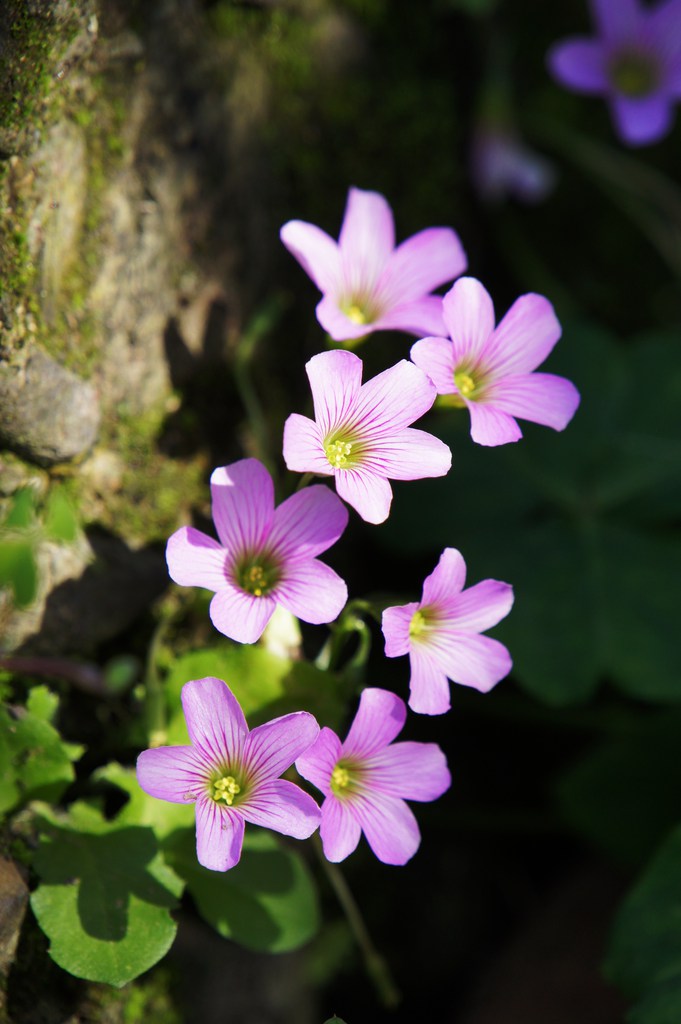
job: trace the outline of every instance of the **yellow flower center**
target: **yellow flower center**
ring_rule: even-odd
[[[468,373],[461,371],[457,371],[454,375],[454,381],[458,391],[462,397],[467,398],[473,395],[476,389],[476,383],[473,377]]]
[[[335,468],[346,468],[348,462],[348,458],[352,451],[352,442],[338,440],[325,444],[325,452],[330,465]]]
[[[658,73],[655,65],[646,54],[635,52],[625,52],[616,56],[611,63],[609,69],[611,81],[617,90],[625,96],[633,98],[642,98],[654,91],[658,83]]]
[[[267,558],[257,561],[245,560],[236,570],[236,582],[241,589],[252,596],[260,597],[270,592],[279,580],[280,574],[275,566],[267,564]]]
[[[368,322],[368,317],[363,308],[354,303],[345,308],[346,316],[354,323],[361,326]]]
[[[241,792],[241,787],[233,776],[229,775],[220,778],[213,782],[211,794],[212,798],[217,802],[223,802],[230,806],[233,804],[235,796]]]
[[[409,633],[410,637],[418,637],[424,632],[427,627],[427,619],[421,611],[417,610],[413,615],[409,627]]]

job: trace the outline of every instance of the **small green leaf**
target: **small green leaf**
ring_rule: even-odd
[[[33,601],[37,588],[37,570],[31,542],[27,540],[16,540],[5,538],[0,543],[0,588],[8,587],[13,591],[15,605],[20,608],[27,606]]]
[[[170,912],[176,906],[183,887],[182,881],[162,859],[152,829],[107,822],[96,809],[85,804],[74,804],[68,818],[60,819],[48,808],[41,808],[47,834],[34,856],[34,867],[42,881],[31,897],[31,905],[40,926],[50,941],[49,955],[65,970],[78,977],[120,987],[144,972],[164,956],[175,938],[176,926]]]
[[[224,873],[211,871],[201,866],[196,859],[196,846],[194,830],[175,834],[167,845],[167,852],[170,862],[183,877],[201,915],[222,935],[252,950],[276,953],[298,948],[314,935],[318,926],[318,910],[315,886],[303,860],[296,852],[283,848],[271,833],[249,827],[246,833],[241,860],[235,867]]]
[[[24,487],[17,491],[12,498],[11,504],[3,525],[7,529],[28,529],[36,524],[36,493],[32,487]]]
[[[44,528],[45,536],[49,539],[64,543],[72,543],[77,538],[79,526],[77,517],[72,505],[63,490],[57,487],[52,487],[49,494],[44,515]]]

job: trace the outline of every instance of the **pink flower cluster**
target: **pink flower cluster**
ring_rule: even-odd
[[[549,301],[538,295],[521,296],[497,326],[490,295],[476,279],[460,276],[467,263],[456,234],[448,228],[429,228],[395,248],[392,212],[382,195],[351,188],[338,244],[316,226],[293,220],[282,228],[282,239],[323,293],[316,315],[333,339],[354,345],[374,330],[397,328],[419,336],[410,356],[363,383],[363,360],[343,347],[317,354],[306,364],[315,418],[292,413],[284,424],[283,457],[289,470],[334,480],[337,495],[322,483],[305,487],[275,506],[274,483],[265,466],[251,457],[214,470],[211,479],[212,513],[218,540],[188,525],[172,535],[166,548],[169,573],[175,583],[212,590],[210,616],[215,628],[238,643],[258,642],[278,605],[309,624],[330,623],[341,614],[347,599],[347,584],[319,557],[341,537],[349,519],[346,502],[368,523],[379,524],[389,516],[392,498],[390,480],[415,480],[448,474],[452,453],[442,440],[412,425],[430,410],[439,394],[470,412],[473,441],[494,446],[521,438],[517,417],[562,430],[573,416],[580,398],[569,380],[536,371],[558,340],[561,330]],[[451,781],[444,754],[435,743],[395,742],[406,721],[406,704],[396,695],[376,687],[362,690],[358,712],[344,741],[303,710],[249,730],[237,700],[222,680],[209,677],[186,683],[181,696],[191,745],[153,748],[140,753],[137,769],[140,786],[157,799],[196,805],[197,857],[206,868],[223,871],[238,863],[246,821],[303,839],[319,828],[327,859],[340,862],[356,848],[362,832],[379,860],[402,865],[417,851],[421,835],[407,801],[431,801],[446,792]],[[487,579],[465,590],[466,563],[458,550],[447,547],[423,585],[421,601],[384,609],[382,621],[386,657],[410,656],[410,709],[434,716],[450,709],[449,680],[487,692],[511,670],[510,654],[500,642],[482,634],[510,612],[514,593],[507,583]],[[295,763],[298,772],[325,796],[321,807],[297,785],[280,777]],[[459,277],[443,299],[432,290]]]

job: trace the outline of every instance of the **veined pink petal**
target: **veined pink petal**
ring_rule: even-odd
[[[313,485],[295,493],[275,509],[273,526],[269,538],[269,544],[283,561],[293,558],[300,559],[312,558],[325,551],[335,543],[343,533],[348,521],[348,510],[328,487],[321,485]]]
[[[334,295],[329,294],[320,301],[316,308],[316,317],[321,326],[330,336],[334,341],[344,341],[361,338],[372,332],[378,324],[378,319],[359,324],[352,320],[339,305]]]
[[[487,446],[496,446],[517,441],[522,437],[522,432],[514,418],[490,405],[474,401],[466,403],[471,417],[471,436],[474,442]]]
[[[390,657],[397,657],[409,653],[410,645],[409,629],[414,613],[419,607],[417,602],[412,602],[402,606],[394,606],[384,609],[382,616],[382,630],[385,640],[385,656]]]
[[[297,260],[320,290],[325,293],[338,293],[342,286],[340,254],[337,243],[325,232],[315,225],[299,220],[291,220],[281,228],[280,235],[281,241]]]
[[[371,848],[378,859],[385,863],[395,865],[403,865],[415,854],[420,844],[420,833],[414,814],[403,800],[381,794],[372,793],[353,801],[353,812],[357,818]]]
[[[225,871],[236,865],[240,858],[244,832],[244,820],[239,813],[225,806],[219,805],[207,795],[197,799],[196,813],[197,857],[200,863],[210,870]]]
[[[377,292],[391,306],[418,299],[442,285],[455,279],[465,271],[467,264],[466,254],[456,233],[452,229],[435,227],[421,231],[400,244],[391,255],[378,283]]]
[[[297,617],[308,623],[317,624],[331,622],[339,615],[346,603],[348,594],[346,584],[333,569],[316,559],[310,559],[306,561],[297,561],[287,566],[284,577],[275,590],[276,601]]]
[[[492,638],[475,634],[466,634],[444,630],[428,637],[428,650],[436,659],[441,668],[453,682],[474,688],[484,693],[491,689],[510,672],[512,665],[510,654],[504,645]]]
[[[402,729],[406,719],[406,706],[399,696],[379,688],[366,688],[361,692],[359,708],[343,745],[343,757],[366,759],[392,742]]]
[[[211,602],[209,609],[209,615],[216,629],[237,642],[247,644],[254,643],[259,639],[275,609],[276,603],[270,595],[253,596],[235,587],[229,586],[216,593]]]
[[[492,628],[508,614],[513,604],[514,598],[513,589],[509,584],[491,579],[486,579],[443,602],[447,617],[448,625],[457,630],[477,633]]]
[[[256,459],[248,458],[215,470],[211,477],[212,513],[216,528],[222,544],[234,555],[259,549],[265,541],[272,521],[274,508],[274,490],[271,477],[265,466]]]
[[[372,329],[377,330],[401,330],[419,337],[427,335],[446,335],[447,331],[444,323],[443,314],[442,298],[437,295],[428,295],[385,309],[372,324]]]
[[[451,340],[441,337],[426,337],[416,342],[412,347],[410,353],[410,358],[431,380],[436,388],[438,394],[452,394],[457,392],[454,377],[454,350]]]
[[[452,457],[449,447],[433,435],[418,429],[408,427],[386,438],[378,438],[372,441],[371,448],[363,460],[362,467],[381,476],[396,480],[413,480],[443,476],[451,469]]]
[[[357,398],[360,392],[363,365],[361,359],[353,353],[345,350],[337,350],[318,354],[310,359],[306,365],[306,370],[310,383],[314,405],[315,416],[322,438],[340,425],[346,423],[350,414],[354,409]]]
[[[176,803],[194,802],[201,792],[206,790],[208,770],[205,762],[194,748],[187,746],[166,746],[145,750],[138,756],[136,769],[138,783],[145,792],[154,797]]]
[[[298,839],[307,839],[318,827],[321,820],[321,812],[313,798],[293,783],[279,778],[263,783],[239,808],[246,821]]]
[[[529,373],[538,367],[548,356],[561,336],[561,327],[550,302],[541,295],[531,293],[518,297],[495,330],[486,347],[484,357],[484,367],[496,378],[507,375]]]
[[[431,801],[442,795],[451,786],[451,777],[444,754],[437,744],[407,741],[393,744],[374,755],[367,767],[371,774],[371,785],[376,791],[386,795],[408,800],[423,801]]]
[[[673,117],[673,102],[666,96],[657,91],[646,97],[634,98],[616,94],[611,97],[611,106],[618,131],[622,139],[631,146],[653,144],[667,134],[670,129]]]
[[[333,470],[324,451],[323,440],[319,427],[316,422],[299,414],[291,413],[285,422],[283,440],[283,455],[287,468],[296,472],[310,472],[319,475],[333,475]]]
[[[184,713],[191,742],[197,749],[208,771],[215,767],[227,766],[240,761],[243,744],[248,733],[248,727],[240,705],[226,684],[213,676],[187,682],[183,687],[181,696]]]
[[[387,480],[373,474],[359,470],[337,470],[335,475],[337,491],[340,497],[349,503],[367,523],[377,524],[385,521],[389,514],[392,497],[392,490]]]
[[[332,795],[327,797],[322,806],[321,815],[320,835],[326,859],[334,863],[342,861],[356,849],[361,835],[361,827],[353,809],[348,802],[343,802]]]
[[[302,754],[296,759],[295,766],[299,774],[310,782],[326,796],[331,793],[330,781],[333,770],[341,756],[342,751],[340,739],[329,727],[323,727],[314,743]]]
[[[600,39],[575,38],[561,41],[550,49],[547,59],[550,71],[560,84],[576,91],[589,94],[600,94],[609,91],[609,83],[606,52]]]
[[[551,427],[556,430],[563,430],[571,420],[580,402],[579,392],[569,380],[555,375],[540,373],[508,375],[491,386],[486,396],[486,400],[497,409],[512,416]]]
[[[494,308],[489,294],[479,281],[471,277],[461,277],[453,286],[443,299],[443,314],[445,323],[453,345],[452,357],[454,368],[475,366],[485,350],[495,324]]]
[[[450,689],[447,676],[430,652],[419,645],[414,645],[410,653],[410,695],[408,703],[412,711],[419,714],[438,715],[447,712],[450,708]]]
[[[293,764],[296,759],[305,753],[318,737],[319,727],[315,719],[310,713],[301,711],[286,715],[268,722],[252,730],[244,742],[242,762],[250,780],[256,785],[267,779],[277,778]]]
[[[421,606],[443,606],[463,589],[466,577],[466,564],[460,552],[454,548],[444,549],[434,570],[425,580],[423,586]]]
[[[360,424],[364,436],[373,437],[383,435],[392,436],[422,416],[431,408],[436,396],[435,388],[424,372],[407,360],[400,360],[397,364],[380,373],[363,385],[353,409],[353,422]]]
[[[166,549],[166,559],[170,577],[177,583],[184,586],[200,586],[216,592],[224,585],[227,578],[226,571],[227,552],[217,541],[192,527],[182,527],[169,538]]]
[[[359,297],[373,289],[394,248],[395,237],[393,216],[389,205],[383,196],[375,192],[350,187],[339,242],[347,298]]]

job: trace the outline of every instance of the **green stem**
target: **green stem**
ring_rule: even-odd
[[[314,834],[313,844],[328,880],[342,908],[357,944],[361,951],[367,973],[374,984],[381,1001],[386,1008],[393,1009],[398,1006],[401,1000],[401,995],[393,980],[387,963],[374,945],[363,918],[345,878],[338,867],[325,858],[319,834]]]
[[[167,721],[165,696],[162,684],[157,668],[157,655],[168,624],[163,618],[158,624],[153,634],[149,648],[146,666],[145,679],[145,714],[150,747],[162,746],[166,742],[167,734]]]

